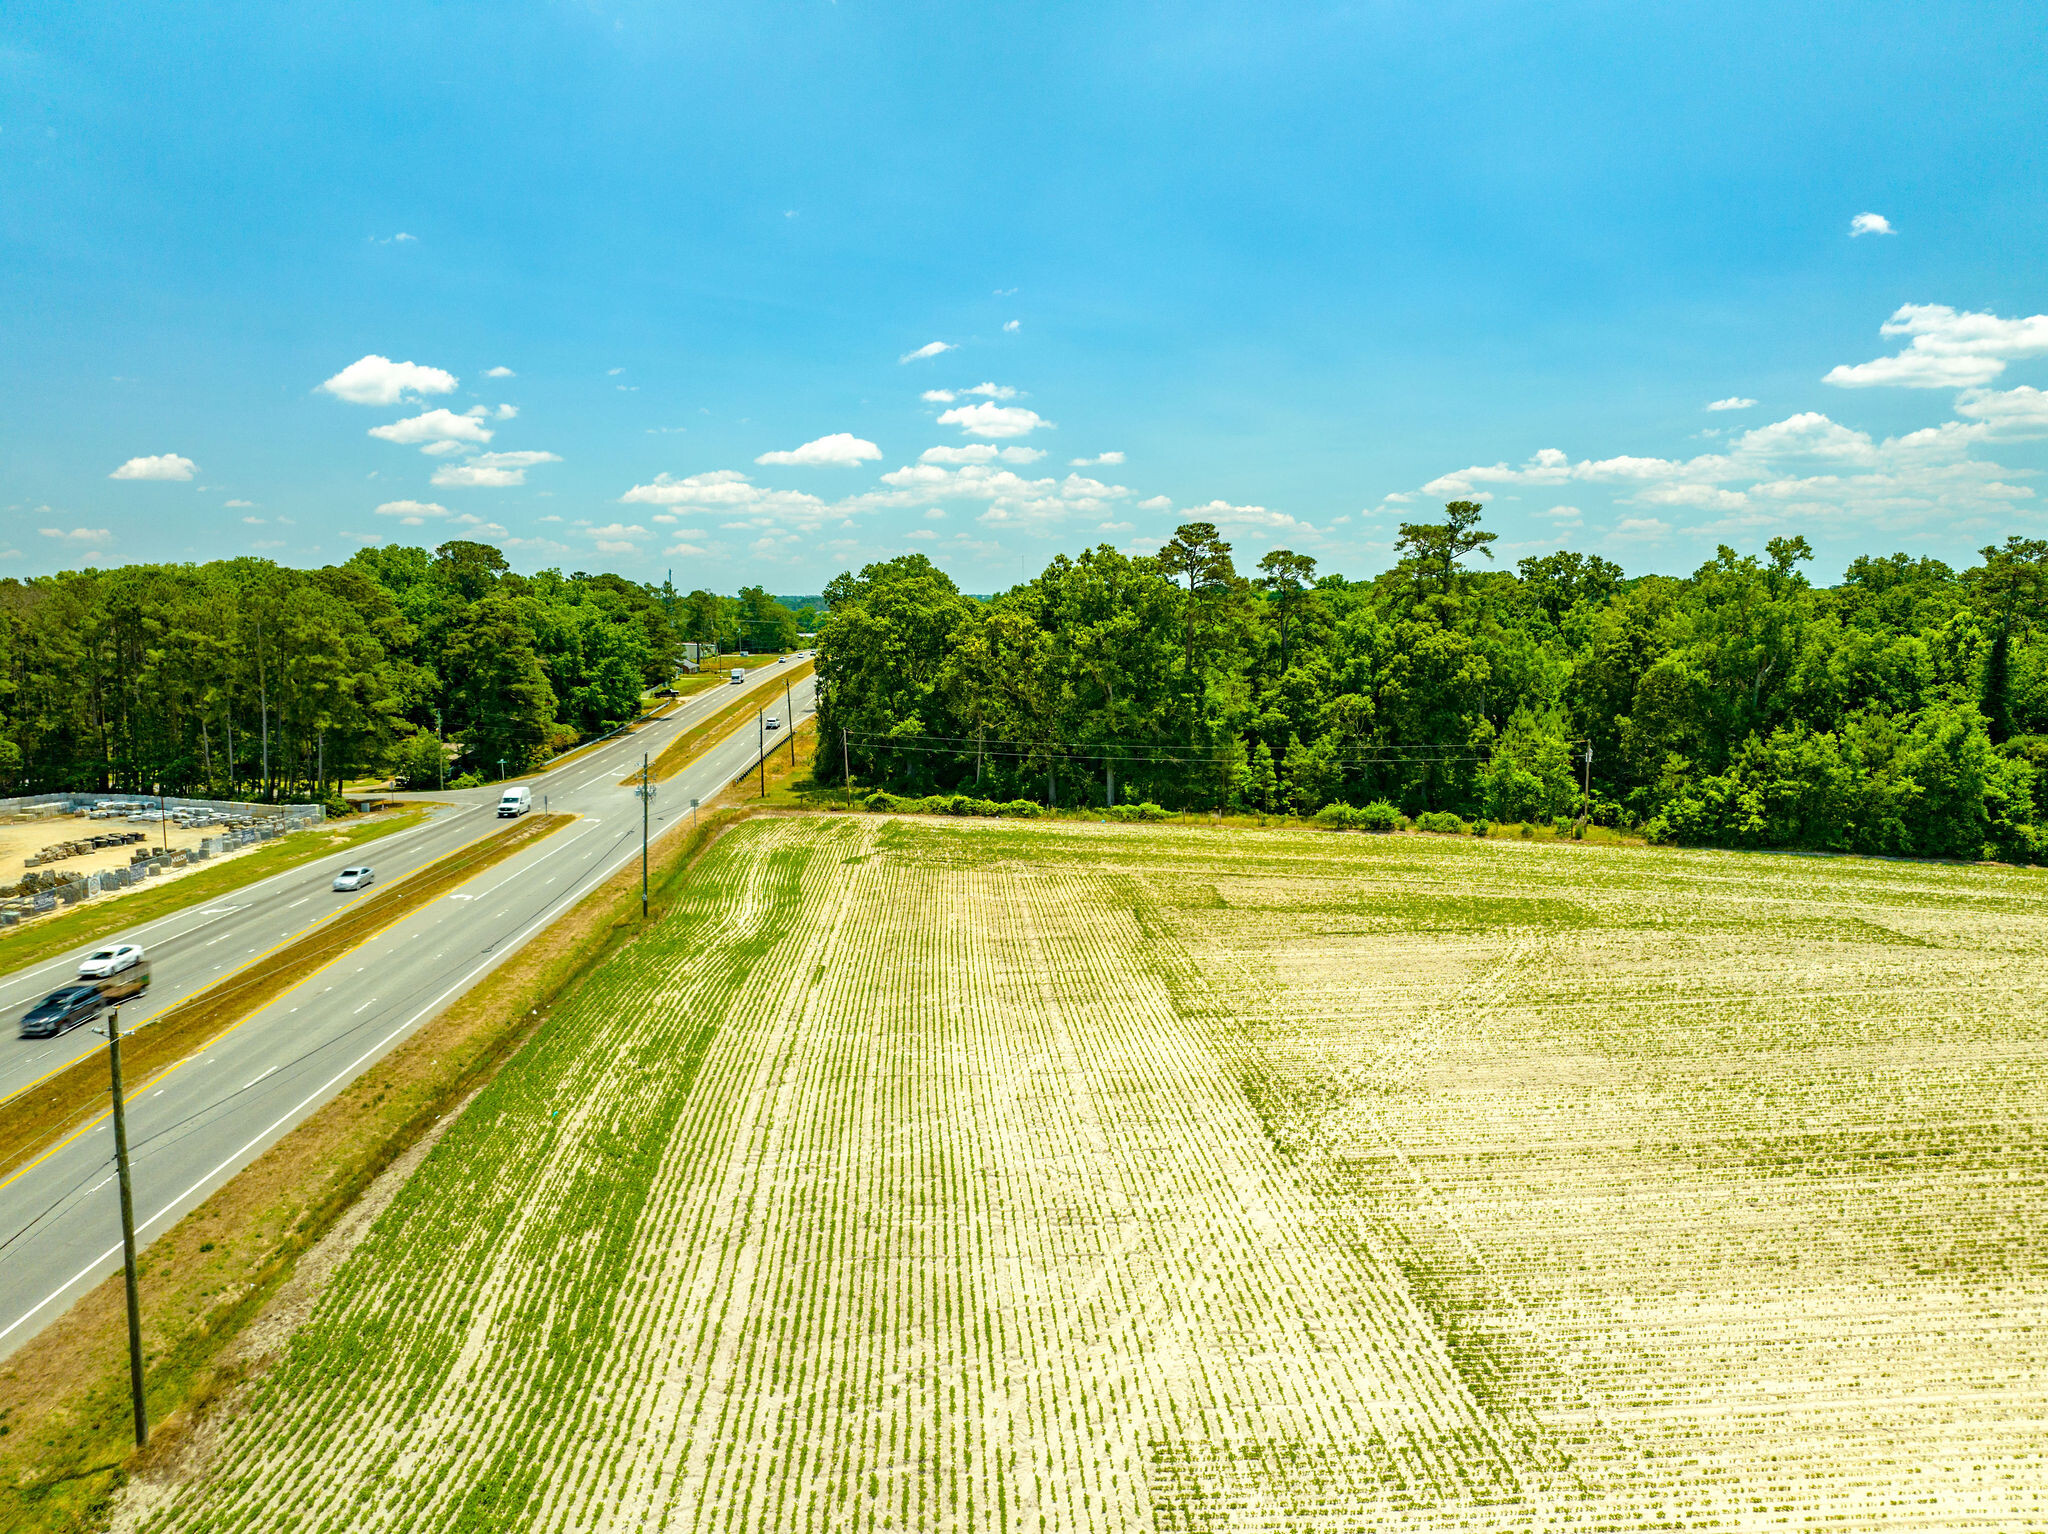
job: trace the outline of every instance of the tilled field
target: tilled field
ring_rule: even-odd
[[[914,822],[861,817],[754,822],[714,851],[680,914],[588,981],[448,1133],[341,1272],[282,1362],[232,1405],[204,1464],[147,1519],[158,1529],[1110,1530],[2024,1528],[2044,1523],[2043,1101],[2048,879],[1993,869],[1298,833]]]

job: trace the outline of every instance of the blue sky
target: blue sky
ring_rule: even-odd
[[[14,6],[0,27],[0,257],[7,317],[0,381],[0,573],[255,552],[312,565],[373,541],[495,540],[519,568],[609,569],[686,586],[812,591],[840,567],[919,548],[977,591],[1094,541],[1145,550],[1190,516],[1219,522],[1246,563],[1284,543],[1352,576],[1385,567],[1396,522],[1481,496],[1505,557],[1570,546],[1643,570],[1688,571],[1717,545],[1805,532],[1829,580],[1853,554],[1902,548],[1966,563],[1977,545],[2048,521],[2048,202],[2043,183],[2048,54],[2041,13],[2022,5],[898,4],[771,0],[745,6],[358,4]]]

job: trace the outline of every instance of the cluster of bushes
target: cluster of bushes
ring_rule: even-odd
[[[1030,818],[1047,814],[1044,807],[1032,801],[1022,799],[1000,802],[963,795],[901,796],[877,789],[861,801],[867,810],[886,813],[943,814],[962,816]]]
[[[866,809],[876,812],[991,817],[1026,818],[1041,817],[1051,813],[1046,807],[1030,800],[995,801],[966,795],[901,796],[878,790],[865,796],[862,802]],[[1172,818],[1171,812],[1153,802],[1088,810],[1092,815],[1120,822],[1162,821]]]
[[[1315,815],[1314,820],[1319,827],[1330,830],[1388,833],[1398,830],[1404,821],[1400,813],[1390,802],[1378,800],[1363,806],[1334,803],[1326,806]]]

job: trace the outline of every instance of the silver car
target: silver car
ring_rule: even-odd
[[[334,881],[332,887],[334,891],[353,891],[362,889],[372,883],[374,879],[373,869],[367,866],[345,868],[339,872]]]

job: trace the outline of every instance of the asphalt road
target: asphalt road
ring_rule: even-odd
[[[638,798],[618,782],[649,752],[744,692],[722,686],[673,715],[529,783],[535,803],[580,818],[365,941],[153,1082],[130,1082],[129,1129],[139,1242],[159,1235],[615,870],[639,855],[641,825]],[[216,902],[106,939],[144,942],[154,974],[147,1010],[124,1009],[123,1029],[293,936],[352,895],[329,890],[336,869],[363,860],[377,869],[379,885],[499,827],[496,786],[433,797],[454,802],[421,828],[354,853],[316,860]],[[110,1129],[105,1116],[0,1186],[0,1357],[13,1351],[119,1263],[119,1226]],[[757,730],[750,719],[660,786],[652,811],[655,832],[690,814],[690,799],[708,800],[757,760]],[[73,1059],[105,1049],[103,1039],[83,1028],[57,1041],[0,1040],[0,1090],[10,1092]],[[1,979],[0,1004],[8,1023],[36,997],[75,974],[80,951]],[[758,670],[744,691],[790,727],[781,666]],[[808,678],[792,686],[796,720],[811,713],[814,685]]]

